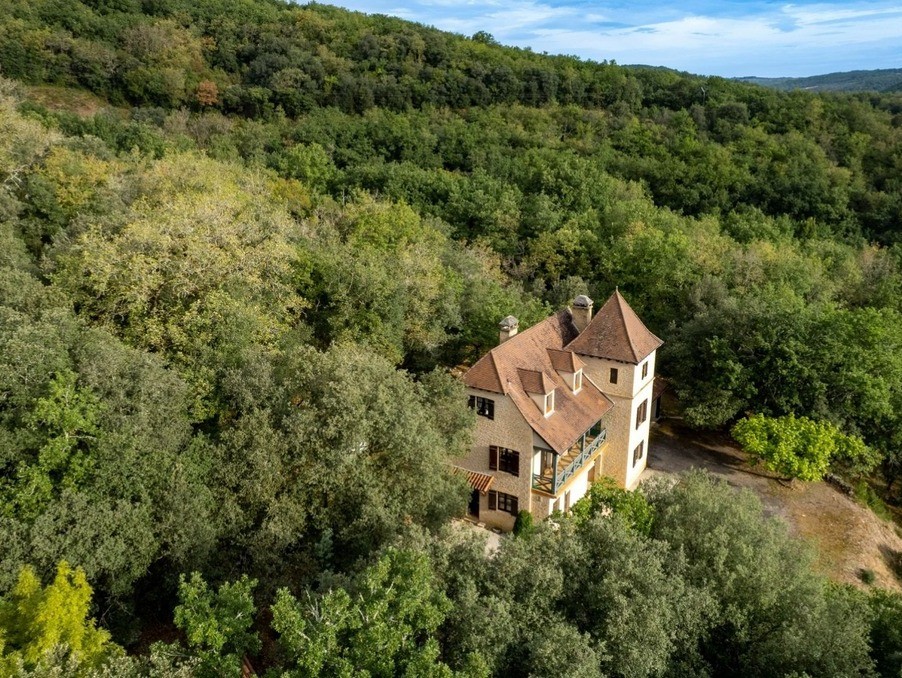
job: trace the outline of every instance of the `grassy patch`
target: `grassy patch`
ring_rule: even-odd
[[[90,116],[108,105],[104,100],[84,90],[58,86],[43,85],[26,87],[26,98],[31,101],[53,111],[62,110],[73,112],[85,116]]]
[[[892,521],[893,517],[887,506],[874,489],[865,480],[859,480],[854,487],[854,495],[857,500],[872,510],[874,514],[883,519],[888,521]]]

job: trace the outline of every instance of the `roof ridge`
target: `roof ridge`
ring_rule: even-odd
[[[586,355],[637,364],[663,343],[661,339],[652,333],[632,308],[617,288],[609,297],[585,328],[565,347],[580,355]]]
[[[557,316],[569,310],[565,308],[553,313],[540,321],[528,327],[524,330],[518,332],[505,341],[493,347],[488,351],[493,354],[498,349],[502,348],[519,337],[523,336],[555,318]]]
[[[491,364],[498,382],[501,387],[503,395],[507,393],[506,384],[502,379],[497,365],[495,356],[494,351],[490,351],[489,353],[491,360]]]
[[[619,293],[619,287],[615,289],[615,294],[623,325],[633,356],[634,360],[639,361],[639,353],[636,348],[632,335],[627,324],[626,315],[624,305],[631,311],[633,310],[628,304],[620,292]]]

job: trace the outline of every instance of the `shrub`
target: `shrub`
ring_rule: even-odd
[[[847,468],[854,469],[855,474],[860,475],[872,469],[876,459],[872,450],[866,446],[860,438],[844,434],[834,425],[828,422],[811,420],[805,417],[796,417],[792,414],[783,417],[773,418],[758,414],[739,421],[731,431],[734,438],[751,456],[753,461],[762,461],[766,468],[788,478],[796,478],[807,481],[820,480],[826,473],[832,460],[838,461]]]
[[[534,523],[532,514],[528,511],[524,510],[520,510],[516,518],[513,530],[514,535],[518,537],[528,536],[534,530]]]
[[[588,493],[573,506],[572,512],[578,521],[582,522],[600,513],[605,514],[609,513],[618,515],[633,529],[643,534],[649,534],[654,516],[654,511],[644,495],[638,491],[629,491],[619,487],[612,478],[603,477],[592,484]]]

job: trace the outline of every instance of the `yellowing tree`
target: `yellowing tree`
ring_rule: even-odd
[[[156,163],[143,175],[142,196],[133,203],[121,228],[112,229],[94,223],[61,258],[56,281],[70,292],[84,315],[139,348],[163,353],[180,368],[202,398],[210,392],[215,381],[214,365],[222,364],[221,355],[237,353],[243,345],[253,342],[270,346],[294,324],[305,303],[294,291],[293,278],[302,228],[272,200],[270,178],[191,154],[172,156]]]
[[[69,655],[68,666],[75,665],[85,672],[96,667],[119,648],[110,642],[108,632],[96,628],[94,620],[88,617],[92,590],[82,569],[74,568],[63,560],[58,566],[54,580],[44,588],[32,566],[26,566],[20,572],[17,584],[0,604],[0,675],[10,675],[21,667],[35,668],[56,660],[61,650]]]

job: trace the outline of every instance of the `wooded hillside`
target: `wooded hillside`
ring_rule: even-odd
[[[693,426],[727,427],[751,413],[821,420],[874,452],[877,470],[839,463],[836,472],[881,480],[884,500],[897,502],[902,457],[902,95],[782,93],[728,80],[547,56],[497,45],[489,34],[461,37],[393,19],[267,0],[91,0],[11,0],[0,19],[0,492],[0,670],[7,675],[91,675],[237,675],[242,657],[287,675],[833,675],[899,675],[902,605],[898,596],[840,588],[811,573],[809,554],[749,498],[697,476],[629,498],[601,485],[591,509],[506,543],[495,560],[447,526],[464,509],[467,489],[446,465],[468,447],[473,414],[447,368],[473,360],[496,342],[498,320],[513,313],[525,328],[582,293],[603,300],[616,285],[664,344],[660,363]]]
[[[902,86],[902,69],[877,69],[840,72],[804,77],[744,77],[739,80],[785,91],[799,89],[805,89],[810,91],[881,92],[892,92],[899,91]]]

